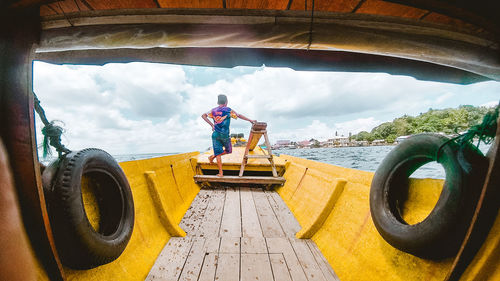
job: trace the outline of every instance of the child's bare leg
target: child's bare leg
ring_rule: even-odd
[[[218,173],[217,176],[221,177],[223,176],[222,163],[221,156],[222,154],[218,155],[217,154],[216,158],[219,171],[219,175]]]
[[[215,155],[212,155],[208,157],[209,162],[210,164],[214,164],[213,161],[215,157]]]

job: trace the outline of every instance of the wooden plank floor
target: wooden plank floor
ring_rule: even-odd
[[[311,281],[320,280],[324,281],[339,280],[330,266],[313,241],[308,239],[296,239],[295,235],[301,228],[297,221],[278,194],[273,191],[264,191],[260,189],[242,187],[234,188],[202,189],[199,193],[186,213],[180,225],[187,233],[187,237],[175,237],[171,238],[157,259],[146,280],[187,281],[203,280],[216,281],[228,280],[237,281],[259,280],[264,281]]]

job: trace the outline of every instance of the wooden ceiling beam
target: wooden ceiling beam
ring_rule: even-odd
[[[359,0],[358,4],[355,6],[351,13],[356,13],[356,12],[364,3],[365,2],[367,1],[365,0]]]
[[[89,3],[85,0],[79,0],[90,10],[94,10],[94,8],[89,4],[91,3]]]
[[[497,13],[500,9],[500,2],[496,0],[457,1],[452,2],[436,0],[383,0],[383,1],[395,3],[413,7],[438,13],[454,18],[459,19],[472,24],[475,24],[488,30],[493,33],[500,34],[500,18]]]
[[[45,6],[52,11],[57,14],[60,14],[59,10],[58,12],[54,7],[53,8],[51,4],[46,4]]]
[[[40,6],[40,5],[53,3],[58,1],[60,0],[12,0],[8,0],[4,2],[5,6],[13,8],[26,8],[36,6]],[[1,7],[1,3],[0,5]]]

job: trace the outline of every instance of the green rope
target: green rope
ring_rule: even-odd
[[[500,102],[495,109],[487,113],[483,118],[482,123],[471,127],[466,133],[457,137],[458,141],[457,142],[462,145],[469,143],[473,144],[474,138],[478,137],[477,147],[479,147],[480,142],[487,144],[491,143],[495,137],[497,128],[497,120],[499,116]]]
[[[479,148],[480,143],[490,144],[495,137],[497,128],[497,121],[499,116],[500,106],[500,102],[496,107],[496,108],[489,112],[485,114],[481,123],[473,126],[465,133],[449,140],[442,144],[439,148],[437,152],[436,159],[439,159],[440,153],[443,147],[449,143],[453,141],[463,147],[469,143],[473,144],[475,138],[478,137],[478,142],[475,148]]]
[[[61,142],[61,136],[64,132],[63,128],[54,124],[54,121],[49,122],[45,115],[44,111],[40,104],[40,101],[34,93],[34,104],[35,110],[39,115],[41,120],[44,125],[44,128],[42,128],[42,134],[44,135],[43,146],[43,158],[46,158],[47,156],[52,154],[50,149],[50,145],[54,147],[58,153],[59,158],[64,154],[72,152],[64,146]]]

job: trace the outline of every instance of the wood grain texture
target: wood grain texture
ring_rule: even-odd
[[[228,188],[226,191],[224,210],[220,229],[219,236],[224,237],[241,237],[241,224],[240,201],[240,194],[239,189],[235,188]]]
[[[256,207],[260,223],[264,237],[285,237],[285,233],[284,233],[278,220],[267,199],[267,196],[261,191],[252,191],[252,192]]]
[[[297,232],[301,230],[301,226],[293,215],[289,208],[286,205],[282,198],[276,192],[272,191],[266,191],[266,195],[269,202],[276,215],[277,218],[281,225],[284,232],[287,237],[294,237]]]
[[[415,8],[406,6],[400,4],[392,3],[381,0],[367,0],[355,13],[374,14],[386,16],[392,16],[404,18],[418,19],[428,12],[425,10]]]
[[[189,237],[195,234],[203,218],[209,203],[210,195],[208,190],[202,189],[193,201],[191,205],[184,216],[179,226],[186,232]]]
[[[212,190],[213,194],[212,194],[203,218],[200,222],[198,229],[194,235],[198,236],[209,237],[217,237],[219,233],[221,218],[222,220],[224,202],[225,200],[225,192],[222,190]]]
[[[242,215],[241,219],[242,229],[242,237],[263,237],[262,231],[256,209],[252,194],[251,189],[243,186],[240,190],[241,210]]]
[[[215,280],[222,281],[238,281],[240,277],[240,254],[219,254],[216,273]]]
[[[145,280],[151,281],[154,280],[173,281],[176,281],[180,275],[185,262],[189,255],[190,250],[192,245],[191,243],[191,239],[187,238],[172,237],[167,244],[160,254],[155,263],[152,269]]]
[[[268,280],[273,280],[273,275],[269,258],[268,254],[247,254],[241,253],[241,276],[240,280],[243,281]]]
[[[161,8],[223,8],[223,1],[221,0],[158,0],[158,2]]]
[[[309,248],[304,239],[297,239],[289,238],[289,239],[307,278],[310,281],[324,281],[326,280],[321,270]]]
[[[200,273],[205,256],[205,250],[204,246],[206,242],[204,238],[196,237],[191,241],[193,242],[187,258],[184,265],[180,276],[178,280],[181,281],[190,281],[197,280]]]
[[[270,260],[270,261],[275,281],[292,281],[289,270],[288,268],[284,257],[283,254],[271,253],[269,254]]]
[[[178,280],[189,281],[200,280],[204,281],[225,280],[239,281],[254,280],[276,281],[338,280],[330,266],[312,240],[304,239],[295,239],[291,237],[300,226],[277,193],[244,187],[219,189],[201,190],[186,213],[180,225],[188,230],[187,237],[172,237],[161,253],[146,280]],[[288,231],[285,236],[282,226]],[[266,230],[262,231],[261,224]]]

